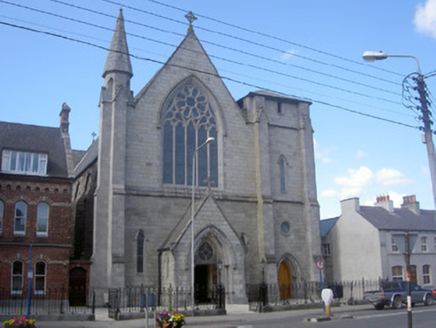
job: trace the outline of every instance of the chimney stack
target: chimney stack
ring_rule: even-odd
[[[70,108],[66,103],[63,103],[62,105],[62,109],[59,115],[60,117],[60,128],[62,133],[69,133],[69,113],[71,109]]]
[[[400,208],[404,208],[409,210],[415,214],[418,215],[420,215],[420,207],[419,202],[416,201],[416,197],[415,195],[412,195],[408,196],[404,196],[403,199],[403,203]]]
[[[382,196],[378,196],[376,199],[376,201],[375,206],[383,208],[391,213],[395,212],[394,211],[393,201],[391,201],[389,195],[386,195]]]

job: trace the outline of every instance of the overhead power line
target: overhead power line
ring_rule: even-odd
[[[293,56],[322,65],[331,67],[367,77],[395,85],[400,85],[396,82],[354,70],[342,66],[329,63],[298,54],[293,54]],[[275,48],[262,43],[256,42],[219,31],[213,30],[196,25],[196,29],[201,30],[231,38],[277,52],[282,55],[287,52],[286,50]],[[111,0],[101,0],[101,1],[125,7],[126,8],[143,13],[181,24],[186,25],[186,22],[167,17],[168,16],[159,15],[148,11]],[[206,16],[198,15],[198,16],[215,21],[250,32],[255,33],[247,29],[242,28],[232,24],[228,24]],[[186,13],[187,11],[183,9],[160,3],[156,1],[151,1],[167,7],[179,10]],[[291,42],[263,34],[263,36],[267,36],[270,38],[274,38],[284,42],[291,43]],[[213,43],[203,40],[201,42],[213,44]],[[48,0],[51,1],[61,3],[59,0]],[[357,63],[357,62],[351,60],[347,60],[353,63]],[[301,67],[294,65],[290,65],[296,67],[301,68]],[[325,52],[319,51],[320,53],[325,54]],[[221,44],[217,46],[223,47]],[[358,63],[360,65],[365,65],[361,63]],[[385,71],[383,68],[379,70]],[[305,46],[299,45],[303,48]],[[342,57],[336,56],[338,58]]]
[[[400,96],[399,92],[394,92],[389,90],[383,89],[377,86],[367,84],[325,73],[312,69],[298,65],[277,60],[227,46],[206,40],[202,39],[202,43],[208,44],[228,50],[243,54],[252,57],[271,62],[280,65],[293,67],[313,73],[325,76],[331,78],[383,92],[395,95]],[[210,32],[219,34],[236,39],[239,41],[248,42],[252,44],[272,50],[281,54],[285,53],[285,50],[279,49],[255,42],[220,32],[198,27],[195,29],[202,29]],[[348,69],[337,65],[333,65],[320,61],[312,59],[296,54],[293,55],[325,65],[334,66],[338,68],[346,70],[353,73],[359,74],[376,79],[378,81],[382,81],[398,85],[398,83],[387,80],[367,74]],[[169,20],[186,25],[186,23],[162,15],[158,15],[151,12],[112,1],[108,0],[101,0],[110,3],[124,6],[127,8],[156,16],[160,18]],[[117,19],[116,16],[111,15],[80,6],[71,4],[58,0],[48,0],[57,3],[96,14]],[[161,32],[170,33],[184,37],[183,34],[162,29],[127,19],[124,21],[140,26],[157,30]]]
[[[59,38],[67,41],[74,42],[97,48],[106,51],[114,51],[109,48],[89,42],[50,32],[34,29],[27,27],[0,21],[0,24],[14,28],[20,29],[35,33],[44,34],[53,37]],[[253,84],[231,78],[208,72],[175,64],[167,64],[167,65],[184,69],[203,74],[209,75],[236,83],[280,94],[287,97],[303,99],[300,97],[285,93],[279,91]],[[365,113],[338,105],[332,104],[328,102],[307,98],[308,101],[343,110],[352,113],[374,119],[415,129],[419,129],[418,127],[393,120]],[[128,54],[122,53],[138,60],[143,60],[163,65],[165,66],[165,62],[145,57],[137,56],[130,53]]]
[[[347,93],[371,99],[375,99],[394,104],[401,104],[401,102],[395,101],[380,97],[373,96],[328,84],[323,83],[281,72],[254,65],[239,62],[213,55],[210,55],[210,57],[240,65],[249,67],[286,77],[317,85]],[[9,2],[10,1],[0,0],[0,2],[48,15],[90,26],[108,31],[112,31],[112,28],[108,28],[103,26],[77,19],[34,8]],[[354,81],[341,78],[328,74],[324,74],[314,70],[298,67],[308,71],[358,85],[400,96],[400,94]],[[296,66],[253,54],[217,44],[207,41],[202,41],[208,43],[209,43],[250,56],[283,65],[290,66]],[[100,15],[114,19],[118,17],[97,11],[79,6],[64,3],[63,1],[55,0],[49,0],[57,3],[64,4],[82,10],[88,11]],[[166,45],[175,48],[178,46],[173,44],[131,33],[126,33],[129,35],[138,38]],[[183,34],[175,32],[171,32],[148,25],[125,19],[125,21],[163,32],[170,33],[180,36],[184,36]],[[190,49],[185,49],[191,52],[196,52]]]
[[[356,61],[340,56],[321,50],[298,43],[275,36],[258,31],[256,31],[243,27],[233,24],[222,21],[208,16],[196,13],[200,17],[231,27],[247,32],[263,36],[272,39],[284,42],[315,52],[338,59],[358,65],[367,67],[399,76],[404,76],[402,74],[388,70],[378,67],[365,65],[364,63]],[[151,2],[186,13],[188,10],[174,6],[166,4],[156,0],[146,0]],[[125,6],[124,4],[109,0],[103,0],[101,1],[110,2],[119,5]],[[132,6],[131,9],[135,9]]]

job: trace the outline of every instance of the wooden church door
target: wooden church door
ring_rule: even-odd
[[[290,270],[287,264],[283,261],[280,265],[278,273],[278,281],[280,292],[280,299],[290,299],[291,297],[291,277]]]

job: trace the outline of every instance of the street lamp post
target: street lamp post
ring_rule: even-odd
[[[262,281],[260,287],[260,293],[261,297],[260,304],[260,312],[264,312],[267,302],[267,285],[265,281],[265,272],[266,264],[267,264],[264,258],[262,258],[261,263],[260,261],[262,272]]]
[[[194,316],[195,308],[195,297],[194,293],[195,289],[195,257],[194,253],[195,249],[194,243],[195,237],[194,221],[195,213],[195,198],[196,176],[196,156],[199,150],[208,144],[215,141],[214,137],[209,137],[204,143],[197,147],[193,153],[192,158],[192,188],[191,211],[191,298],[192,312],[192,316]]]
[[[363,59],[366,61],[371,62],[378,60],[382,60],[391,57],[411,58],[414,59],[417,65],[417,71],[418,75],[417,82],[417,89],[421,106],[422,118],[424,125],[422,129],[424,132],[427,151],[429,163],[430,173],[433,193],[434,205],[436,210],[436,172],[435,153],[432,134],[431,125],[430,115],[429,110],[427,105],[428,103],[426,98],[425,85],[424,79],[421,71],[418,59],[414,56],[410,55],[388,54],[381,52],[366,51],[363,55]]]

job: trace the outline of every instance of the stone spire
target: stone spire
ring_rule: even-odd
[[[133,76],[126,36],[124,25],[124,19],[122,9],[120,11],[117,21],[113,37],[111,42],[110,49],[105,65],[103,73],[103,78],[105,78],[108,73],[115,72],[120,72],[128,74],[130,78]]]

